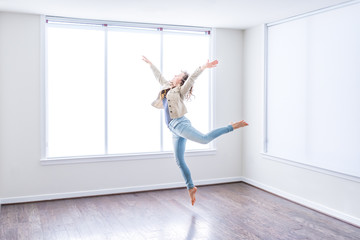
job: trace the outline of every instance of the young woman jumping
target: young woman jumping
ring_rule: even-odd
[[[192,94],[192,89],[195,81],[200,74],[207,68],[213,68],[217,66],[218,62],[217,60],[210,62],[208,61],[203,65],[197,68],[193,74],[189,76],[188,72],[182,72],[175,76],[171,81],[167,81],[160,72],[147,58],[143,56],[144,61],[149,64],[156,78],[162,86],[162,90],[160,91],[156,100],[151,104],[158,109],[164,109],[165,113],[165,121],[169,129],[173,134],[173,138],[174,152],[177,164],[178,165],[185,180],[191,201],[193,206],[196,200],[195,196],[197,189],[194,185],[192,180],[190,171],[184,159],[185,147],[187,139],[193,141],[203,144],[207,144],[216,138],[224,134],[248,125],[244,120],[234,123],[224,127],[213,130],[206,134],[203,134],[191,126],[191,123],[184,115],[188,112],[184,103],[184,99],[189,99]]]

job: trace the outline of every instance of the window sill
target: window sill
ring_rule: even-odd
[[[356,182],[360,182],[360,177],[355,176],[346,174],[344,173],[337,172],[323,168],[306,164],[298,162],[297,162],[287,159],[274,156],[267,153],[261,152],[260,154],[263,158],[274,161],[293,166],[300,168],[301,168],[324,174],[341,178],[349,180]]]
[[[41,165],[51,165],[72,164],[86,163],[105,162],[136,160],[154,159],[171,158],[175,157],[173,152],[157,152],[155,153],[137,153],[133,154],[111,155],[103,155],[91,156],[69,157],[45,158],[40,159]],[[216,149],[207,149],[203,150],[194,150],[185,152],[186,157],[200,156],[215,155],[216,153]]]

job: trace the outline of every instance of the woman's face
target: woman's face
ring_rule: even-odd
[[[172,82],[173,85],[176,86],[180,85],[185,74],[182,72],[179,74],[174,76],[174,77],[171,82]]]

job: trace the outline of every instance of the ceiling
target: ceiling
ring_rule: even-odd
[[[0,11],[40,14],[68,17],[135,22],[167,24],[224,28],[246,29],[260,24],[267,23],[315,10],[350,1],[338,0],[176,0],[82,0],[0,0]]]

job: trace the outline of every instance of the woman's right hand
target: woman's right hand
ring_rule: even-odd
[[[149,60],[144,56],[142,56],[142,60],[151,65],[152,65],[151,61]]]
[[[201,66],[202,71],[203,70],[207,68],[213,68],[217,66],[218,62],[218,60],[215,60],[211,62],[209,62],[209,59],[205,64]]]

